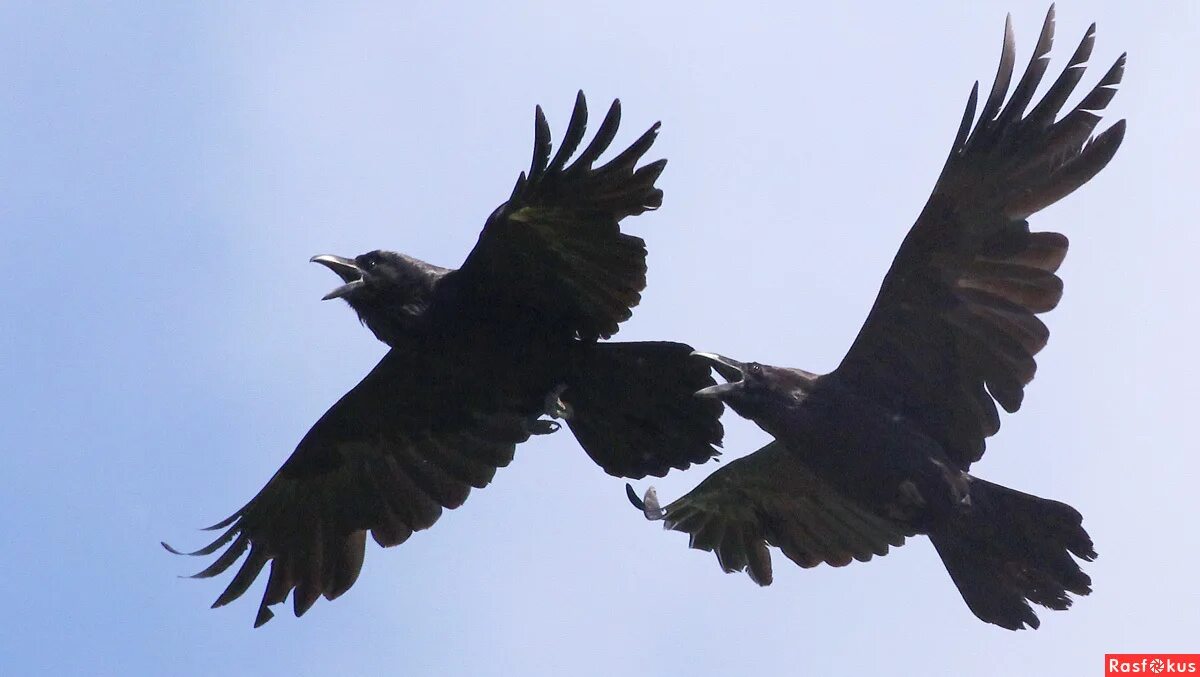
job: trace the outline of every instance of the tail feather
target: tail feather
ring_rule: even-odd
[[[972,479],[970,511],[931,531],[930,536],[948,571],[970,609],[982,620],[1010,629],[1037,628],[1040,623],[1029,602],[1057,610],[1065,610],[1073,604],[1069,594],[1084,596],[1091,592],[1091,580],[1071,555],[1090,562],[1097,556],[1091,539],[1082,526],[1082,515],[1072,507],[1063,503],[1030,495],[982,480]]]
[[[691,356],[691,346],[670,342],[607,343],[585,344],[561,395],[570,412],[567,416],[568,425],[589,456],[610,475],[639,479],[647,475],[664,476],[671,468],[684,469],[718,455],[723,432],[719,419],[723,408],[716,400],[696,398],[694,392],[715,383],[706,362]]]

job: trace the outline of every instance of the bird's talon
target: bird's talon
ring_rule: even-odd
[[[657,496],[656,491],[653,486],[649,487],[646,492],[644,498],[639,498],[631,485],[627,483],[626,488],[627,497],[634,506],[643,512],[646,519],[653,521],[661,520],[665,518],[665,512],[660,506]]]
[[[554,433],[561,429],[561,424],[556,421],[550,420],[534,420],[531,426],[530,433],[533,435],[545,435]]]

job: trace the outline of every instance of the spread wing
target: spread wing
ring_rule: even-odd
[[[511,462],[516,444],[528,438],[530,420],[484,394],[487,386],[470,384],[470,376],[437,355],[414,356],[393,348],[373,370],[319,419],[277,473],[249,503],[212,529],[226,529],[213,543],[191,554],[208,555],[224,549],[214,562],[194,577],[207,578],[224,572],[249,551],[240,568],[213,606],[220,607],[243,595],[269,562],[270,572],[254,626],[262,625],[274,615],[267,607],[283,602],[291,591],[296,616],[304,614],[321,594],[332,600],[353,586],[362,565],[367,532],[384,548],[405,542],[412,533],[432,526],[445,508],[454,509],[465,501],[471,488],[487,486],[497,469]]]
[[[1123,119],[1093,139],[1092,135],[1124,72],[1123,54],[1075,108],[1059,119],[1059,112],[1081,77],[1095,41],[1093,23],[1065,69],[1037,104],[1026,110],[1047,67],[1055,22],[1051,7],[1028,68],[1001,109],[1013,72],[1014,44],[1010,21],[1007,25],[997,79],[972,129],[978,86],[974,88],[949,157],[926,206],[900,248],[864,326],[835,374],[858,391],[921,424],[964,470],[983,455],[986,441],[1001,425],[993,399],[1009,412],[1016,412],[1036,368],[1034,356],[1046,345],[1049,331],[1036,315],[1052,310],[1061,298],[1062,282],[1055,272],[1067,253],[1068,241],[1061,233],[1031,232],[1025,218],[1073,192],[1097,174],[1112,158],[1124,135]]]
[[[509,199],[489,216],[478,241],[461,268],[447,276],[442,287],[485,308],[519,309],[548,328],[586,339],[606,338],[617,332],[619,323],[629,318],[646,284],[646,252],[644,240],[621,232],[618,224],[623,218],[659,207],[663,193],[653,185],[667,163],[663,159],[638,168],[637,164],[656,139],[657,123],[620,154],[599,167],[592,167],[613,141],[620,122],[620,101],[614,101],[590,144],[568,165],[585,134],[587,111],[585,99],[580,91],[562,144],[551,159],[550,130],[540,107],[536,110],[535,145],[530,172],[521,174]]]
[[[746,571],[752,580],[762,586],[772,583],[772,566],[768,545],[778,547],[790,560],[807,569],[823,563],[842,567],[854,560],[867,561],[874,555],[887,555],[890,546],[902,546],[908,533],[901,526],[858,505],[821,480],[792,453],[776,441],[759,450],[734,461],[709,476],[693,490],[664,508],[661,517],[666,528],[689,534],[691,548],[714,552],[724,572]]]

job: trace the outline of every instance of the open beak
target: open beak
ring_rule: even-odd
[[[714,353],[694,352],[690,354],[706,360],[715,371],[728,382],[706,387],[695,392],[695,396],[705,398],[718,398],[724,394],[735,391],[740,388],[745,372],[745,365],[735,360]]]
[[[325,266],[338,275],[345,283],[326,294],[321,300],[328,300],[343,297],[361,287],[365,284],[362,270],[356,265],[355,260],[333,255],[320,255],[311,257],[310,262],[318,263]]]

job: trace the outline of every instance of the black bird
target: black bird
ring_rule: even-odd
[[[255,623],[256,628],[274,616],[268,607],[291,597],[298,617],[322,595],[333,600],[353,585],[362,566],[367,532],[382,546],[395,546],[465,501],[471,487],[482,488],[513,458],[515,446],[535,434],[551,432],[558,426],[540,416],[563,417],[587,453],[609,474],[635,478],[701,463],[719,453],[721,404],[694,399],[694,390],[715,383],[705,362],[691,356],[690,346],[668,342],[604,343],[631,314],[646,283],[645,242],[620,230],[621,219],[659,207],[663,193],[654,185],[666,162],[662,160],[636,167],[655,139],[658,123],[606,164],[593,166],[614,139],[620,120],[620,103],[614,101],[592,141],[568,164],[584,137],[588,109],[580,92],[561,147],[551,159],[550,131],[539,106],[535,118],[535,145],[531,170],[520,176],[510,197],[489,216],[476,245],[459,270],[444,269],[395,252],[374,251],[352,259],[325,255],[312,258],[337,273],[345,283],[324,297],[345,299],[369,329],[391,348],[377,366],[319,419],[277,473],[247,505],[210,529],[226,529],[213,543],[191,554],[209,555],[226,548],[197,578],[219,575],[249,551],[242,565],[213,606],[217,608],[241,596],[269,562],[270,573]]]
[[[1048,64],[1054,24],[1052,6],[1026,72],[1001,108],[1011,79],[1015,52],[1010,22],[1006,24],[1000,68],[993,87],[973,128],[978,86],[973,89],[948,160],[926,206],[900,248],[864,326],[837,370],[825,375],[704,355],[729,383],[703,389],[697,395],[719,399],[775,437],[775,442],[718,470],[683,497],[660,510],[652,491],[643,502],[627,487],[632,501],[667,527],[691,534],[691,547],[715,552],[725,572],[744,570],[763,586],[772,580],[769,544],[803,567],[870,560],[915,534],[928,534],[969,608],[982,620],[1013,630],[1040,624],[1028,602],[1058,610],[1069,607],[1069,595],[1088,595],[1091,581],[1071,556],[1091,561],[1096,555],[1079,513],[1070,506],[998,486],[967,473],[1001,425],[995,402],[1010,413],[1018,410],[1036,368],[1034,357],[1047,343],[1048,329],[1036,316],[1055,308],[1062,295],[1062,281],[1055,273],[1069,246],[1063,234],[1030,231],[1026,218],[1079,188],[1108,164],[1123,139],[1124,120],[1090,139],[1124,72],[1124,54],[1071,112],[1054,120],[1081,77],[1095,40],[1093,24],[1061,75],[1032,109],[1026,111]]]

